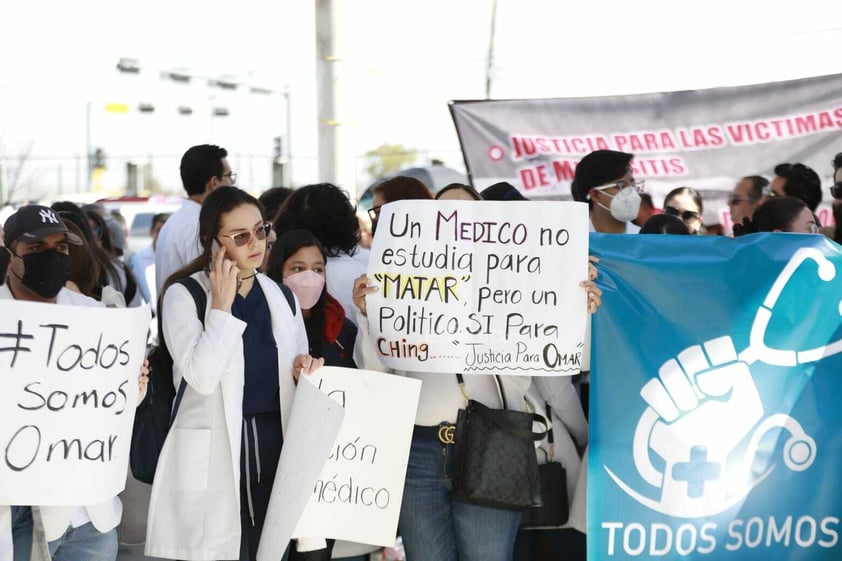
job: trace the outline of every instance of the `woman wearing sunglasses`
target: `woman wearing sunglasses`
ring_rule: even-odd
[[[696,190],[690,187],[680,187],[671,191],[665,198],[663,210],[664,214],[675,216],[681,219],[686,225],[690,234],[700,234],[704,233],[702,220],[703,206],[701,197]]]
[[[185,560],[200,559],[255,560],[283,441],[283,430],[288,420],[298,375],[312,372],[324,363],[307,355],[308,341],[300,310],[293,308],[279,285],[257,271],[263,260],[269,226],[263,222],[261,203],[244,191],[228,186],[215,189],[204,201],[199,215],[199,234],[203,255],[170,277],[164,287],[161,306],[162,336],[171,354],[176,387],[185,379],[187,387],[161,453],[150,500],[146,553],[150,556]],[[203,324],[198,318],[195,301],[186,287],[174,281],[188,276],[198,282],[208,295]]]

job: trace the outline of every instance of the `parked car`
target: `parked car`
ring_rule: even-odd
[[[150,244],[151,240],[149,233],[153,218],[158,213],[174,213],[181,205],[183,198],[169,195],[154,195],[149,197],[129,196],[99,199],[97,203],[102,204],[108,211],[117,210],[126,220],[129,231],[127,242],[129,253],[137,251]]]

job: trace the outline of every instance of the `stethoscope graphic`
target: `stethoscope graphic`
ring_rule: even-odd
[[[681,517],[693,517],[716,514],[737,504],[771,473],[773,466],[755,478],[749,478],[751,463],[760,445],[761,439],[772,429],[782,429],[791,435],[784,444],[782,455],[784,463],[791,471],[803,471],[809,468],[815,459],[817,451],[815,440],[805,433],[799,422],[785,414],[774,414],[764,419],[754,428],[742,462],[731,472],[746,475],[738,491],[719,503],[701,502],[694,503],[677,500],[657,500],[641,495],[621,480],[606,466],[606,471],[623,490],[641,504],[664,514]],[[827,283],[836,277],[835,266],[817,248],[801,248],[795,252],[776,279],[753,319],[749,337],[749,346],[737,355],[737,360],[750,365],[757,361],[774,366],[790,367],[817,361],[842,352],[842,340],[803,351],[786,350],[771,348],[765,344],[766,332],[779,297],[795,273],[806,260],[813,260],[818,266],[818,278]],[[657,425],[664,422],[652,407],[647,407],[641,417],[636,428],[633,441],[633,457],[636,469],[644,481],[660,490],[664,484],[664,474],[653,466],[649,456],[651,436]],[[838,309],[842,315],[842,301]],[[697,389],[699,396],[704,397]]]

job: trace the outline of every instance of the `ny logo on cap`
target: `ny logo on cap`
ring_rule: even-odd
[[[59,224],[59,221],[55,214],[52,210],[48,209],[44,209],[39,212],[40,218],[41,216],[42,223],[47,223],[48,221],[55,224]]]

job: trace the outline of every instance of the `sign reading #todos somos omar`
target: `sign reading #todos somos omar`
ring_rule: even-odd
[[[145,351],[149,314],[148,307],[125,309],[94,308],[2,300],[0,304],[0,470],[0,504],[69,505],[95,504],[115,496],[125,487],[131,431],[138,397],[138,378]]]
[[[587,279],[588,211],[586,204],[569,202],[423,201],[414,200],[393,202],[382,207],[367,273],[379,290],[367,298],[369,328],[378,357],[388,367],[404,370],[436,372],[488,372],[529,375],[571,375],[579,372],[585,331],[586,293],[579,283]]]

